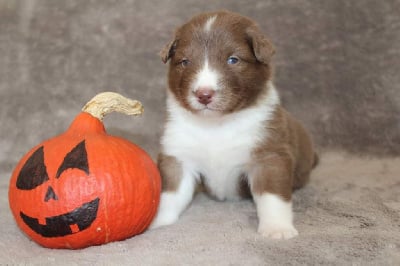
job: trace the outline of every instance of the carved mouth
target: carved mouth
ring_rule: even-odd
[[[77,233],[86,229],[91,225],[96,218],[98,210],[99,202],[99,198],[96,198],[95,200],[88,202],[68,213],[57,216],[49,217],[46,218],[46,224],[44,225],[40,224],[38,218],[33,218],[28,216],[22,212],[19,213],[24,222],[34,231],[44,237],[59,237]]]

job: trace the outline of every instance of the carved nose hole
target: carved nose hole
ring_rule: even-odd
[[[58,200],[58,198],[53,189],[51,186],[49,186],[47,191],[45,197],[44,201],[47,202],[51,199],[56,200]]]

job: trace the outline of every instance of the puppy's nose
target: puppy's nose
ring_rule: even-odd
[[[200,89],[196,90],[195,94],[197,98],[200,103],[205,105],[209,104],[212,100],[213,95],[215,94],[215,90],[214,90],[210,88],[198,88]]]

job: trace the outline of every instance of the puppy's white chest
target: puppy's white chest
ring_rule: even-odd
[[[222,200],[226,198],[232,198],[237,196],[237,180],[250,159],[250,155],[256,139],[253,134],[246,134],[237,126],[227,127],[204,125],[200,127],[187,121],[185,124],[175,123],[170,123],[164,136],[163,141],[165,152],[178,158],[184,165],[186,169],[190,169],[198,179],[202,175],[207,186],[216,197]]]
[[[245,172],[246,164],[250,161],[251,151],[255,144],[257,138],[252,134],[245,134],[242,129],[237,126],[230,127],[216,132],[214,130],[208,137],[204,136],[205,145],[197,145],[198,153],[195,154],[194,163],[204,179],[205,185],[211,190],[212,194],[221,200],[228,198],[236,198],[238,194],[238,178]]]
[[[265,138],[267,133],[265,129],[265,123],[269,116],[264,108],[254,108],[227,116],[215,118],[205,117],[200,117],[187,112],[176,105],[172,105],[170,100],[169,107],[172,119],[167,123],[162,142],[163,152],[168,155],[174,156],[183,164],[185,171],[190,171],[197,178],[203,177],[208,188],[214,196],[221,200],[233,198],[238,198],[238,180],[240,176],[246,172],[246,167],[251,159],[251,152],[260,140]]]

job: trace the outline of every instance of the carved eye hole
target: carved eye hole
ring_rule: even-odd
[[[18,189],[25,190],[31,190],[44,183],[49,179],[44,161],[44,155],[43,146],[35,151],[28,159],[25,163],[20,172],[17,178],[16,185]]]
[[[85,145],[85,141],[82,141],[75,147],[65,156],[64,160],[57,171],[56,178],[59,178],[64,171],[71,168],[75,168],[79,169],[83,171],[87,174],[89,174],[89,170],[87,157],[87,153]]]

